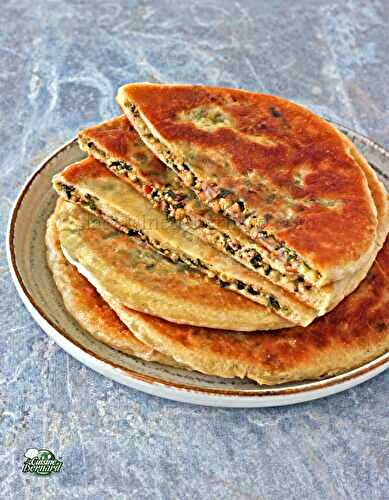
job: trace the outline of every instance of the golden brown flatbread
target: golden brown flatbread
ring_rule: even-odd
[[[99,216],[120,230],[131,234],[135,231],[154,248],[174,261],[179,260],[200,271],[216,279],[221,286],[235,291],[268,308],[293,323],[307,326],[316,317],[322,315],[337,305],[344,296],[353,291],[366,274],[374,259],[382,242],[377,246],[369,261],[351,277],[323,287],[311,289],[308,302],[306,295],[288,291],[235,261],[207,244],[193,234],[188,234],[178,222],[169,221],[163,213],[153,208],[147,200],[120,178],[114,175],[97,160],[90,157],[68,167],[54,177],[53,184],[58,193]],[[374,191],[378,212],[380,234],[385,218],[382,210],[386,205],[386,199]]]
[[[48,219],[46,235],[47,259],[57,287],[63,299],[66,309],[89,334],[101,342],[117,350],[148,361],[153,361],[172,366],[180,365],[170,357],[160,353],[153,348],[143,343],[134,336],[96,291],[94,287],[65,259],[61,250],[56,223],[56,215],[54,214]]]
[[[319,319],[306,328],[298,327],[271,332],[258,332],[250,334],[226,332],[187,326],[178,326],[153,317],[138,313],[113,303],[111,305],[131,331],[143,342],[153,347],[200,372],[223,377],[247,377],[261,384],[270,385],[294,381],[313,380],[344,372],[362,365],[389,351],[389,243],[386,243],[366,278],[354,293],[350,295],[330,313]]]
[[[351,276],[367,263],[376,250],[377,214],[373,199],[353,145],[332,126],[303,107],[274,96],[224,88],[175,84],[170,85],[141,83],[126,85],[120,88],[117,97],[119,104],[148,147],[178,175],[208,206],[234,220],[241,230],[272,252],[272,265],[283,272],[294,270],[308,281],[319,286]]]
[[[174,324],[130,309],[117,302],[109,295],[105,297],[111,308],[103,300],[87,280],[63,258],[56,231],[55,215],[49,220],[47,234],[48,260],[66,307],[82,326],[99,340],[118,350],[146,359],[174,366],[189,367],[207,374],[225,377],[247,377],[261,384],[279,384],[290,381],[312,380],[343,372],[361,365],[389,351],[389,289],[388,285],[389,253],[389,243],[385,245],[365,280],[358,289],[329,314],[317,320],[307,328],[296,327],[272,332],[240,333]]]

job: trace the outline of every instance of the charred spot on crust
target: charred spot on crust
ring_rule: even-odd
[[[267,195],[264,200],[265,202],[269,204],[273,203],[276,198],[276,195],[274,193],[270,193],[272,194]]]
[[[376,322],[375,327],[378,332],[382,332],[386,329],[386,325],[384,321],[381,321],[377,323]]]
[[[93,148],[94,147],[94,143],[91,141],[90,140],[87,144],[87,145],[89,148]]]
[[[278,108],[274,106],[272,106],[269,108],[271,115],[277,118],[283,117],[282,116],[282,114]]]
[[[265,213],[264,216],[264,223],[267,224],[270,222],[273,217],[274,216],[270,213]]]
[[[251,286],[248,286],[247,289],[248,293],[250,293],[252,295],[259,295],[259,291],[258,291]]]

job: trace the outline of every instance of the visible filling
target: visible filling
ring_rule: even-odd
[[[318,271],[314,270],[293,250],[287,247],[284,242],[278,240],[266,230],[258,230],[258,216],[247,208],[243,200],[233,199],[233,191],[221,189],[216,187],[213,191],[212,199],[207,199],[208,204],[218,211],[227,216],[234,219],[238,226],[239,226],[254,239],[260,240],[265,247],[272,252],[275,258],[283,262],[287,271],[304,274],[310,282],[315,282],[319,280],[321,275]],[[178,161],[177,157],[160,140],[153,136],[141,116],[136,106],[129,102],[125,105],[131,113],[136,121],[137,128],[141,129],[141,134],[145,141],[152,144],[157,147],[163,156],[164,160],[184,181],[187,185],[203,198],[209,187],[200,179],[195,175],[185,160]]]
[[[216,276],[213,270],[208,267],[204,262],[199,259],[194,259],[182,254],[178,254],[172,250],[163,247],[160,242],[153,239],[148,236],[141,230],[128,228],[112,216],[102,212],[98,206],[99,201],[97,197],[79,192],[75,187],[58,182],[56,186],[59,192],[64,192],[68,200],[80,205],[86,209],[96,214],[116,228],[132,237],[137,237],[173,262],[185,264],[189,267],[195,270],[201,269],[208,277],[215,279],[219,286],[240,292],[256,301],[269,307],[277,311],[282,311],[284,315],[289,316],[291,312],[288,306],[280,304],[278,300],[272,295],[262,290],[235,279],[224,280]]]
[[[97,147],[94,142],[84,139],[80,139],[83,149],[102,161],[115,173],[119,175],[127,176],[131,181],[151,202],[152,206],[158,208],[171,220],[177,220],[189,225],[193,229],[200,229],[212,242],[221,251],[236,258],[250,268],[267,276],[275,282],[287,284],[290,289],[297,293],[310,290],[313,286],[294,270],[291,270],[291,276],[284,275],[265,261],[259,251],[254,247],[242,246],[239,241],[234,240],[228,235],[211,226],[204,220],[185,210],[188,197],[185,193],[175,193],[170,185],[160,188],[144,184],[137,175],[133,167],[123,160],[109,160],[103,151]]]

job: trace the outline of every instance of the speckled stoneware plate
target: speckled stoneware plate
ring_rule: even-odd
[[[51,187],[51,177],[71,163],[79,160],[85,156],[77,147],[76,141],[72,140],[60,148],[41,164],[25,184],[14,206],[8,227],[8,257],[13,279],[24,304],[41,327],[62,348],[85,365],[114,380],[131,387],[154,395],[188,403],[228,407],[260,407],[293,404],[327,396],[347,389],[363,382],[385,370],[389,365],[389,354],[383,355],[360,367],[340,375],[312,382],[289,383],[281,386],[260,386],[247,380],[219,378],[167,367],[151,362],[146,362],[118,352],[97,341],[84,332],[66,311],[46,263],[46,252],[44,238],[47,218],[52,213],[57,196]],[[389,153],[380,146],[357,133],[338,125],[362,151],[385,184],[389,188]]]

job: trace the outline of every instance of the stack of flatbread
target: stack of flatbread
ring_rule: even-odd
[[[47,229],[48,262],[67,309],[92,336],[118,350],[143,359],[223,377],[247,377],[264,385],[319,378],[357,367],[389,349],[388,246],[384,246],[389,227],[389,205],[386,191],[365,159],[341,132],[308,110],[278,97],[225,88],[141,83],[121,86],[116,100],[124,114],[79,132],[79,146],[88,156],[53,177],[53,184],[60,197]]]

